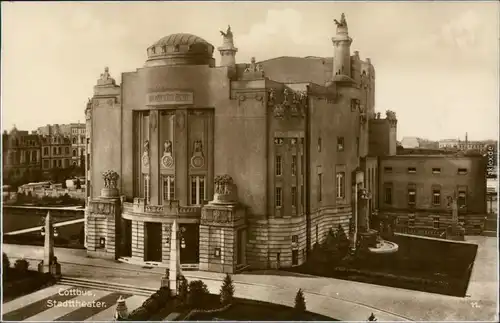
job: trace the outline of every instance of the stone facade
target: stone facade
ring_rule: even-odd
[[[370,172],[369,186],[376,190],[373,177],[377,172],[377,159],[368,157],[371,120],[375,119],[375,70],[369,59],[361,60],[357,51],[350,55],[351,39],[348,34],[346,18],[342,17],[333,40],[335,58],[298,58],[282,57],[260,62],[253,59],[247,64],[236,63],[236,48],[230,27],[223,34],[223,44],[218,49],[221,55],[221,66],[216,66],[212,54],[216,48],[197,36],[186,34],[168,35],[147,49],[148,59],[144,68],[122,74],[122,84],[116,85],[107,68],[98,81],[86,110],[89,139],[88,187],[89,203],[87,221],[89,241],[96,241],[96,233],[109,237],[111,228],[121,228],[116,237],[115,258],[126,258],[168,266],[170,245],[169,229],[175,219],[179,225],[181,238],[180,263],[211,271],[234,272],[248,266],[255,268],[274,268],[295,266],[304,263],[313,245],[324,240],[330,228],[341,226],[347,231],[356,205],[352,202],[362,181],[356,185],[354,174],[361,168]],[[93,203],[102,203],[101,190],[105,187],[100,175],[111,168],[120,175],[117,185],[122,198],[115,206],[117,217],[102,218],[99,227],[91,216]],[[386,117],[388,123],[395,125],[395,114]]]

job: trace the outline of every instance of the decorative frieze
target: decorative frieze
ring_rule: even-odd
[[[190,206],[179,206],[179,200],[171,200],[166,202],[169,204],[163,205],[151,205],[145,204],[144,198],[134,198],[134,204],[133,202],[132,212],[139,213],[145,213],[163,215],[195,214],[200,212],[200,207]],[[131,208],[127,205],[125,208],[127,211]]]
[[[273,87],[268,92],[268,107],[272,109],[274,117],[280,119],[294,117],[304,117],[308,104],[308,96],[306,91],[293,91],[287,88],[285,88],[279,95]]]
[[[97,201],[90,200],[88,207],[89,213],[88,215],[91,217],[105,216],[109,216],[114,215],[115,211],[115,202]]]

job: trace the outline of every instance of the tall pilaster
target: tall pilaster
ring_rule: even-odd
[[[188,121],[186,109],[176,110],[176,132],[174,136],[175,140],[176,154],[175,154],[176,184],[176,196],[180,203],[180,205],[189,205],[189,192],[190,182],[188,178],[188,157],[189,153],[188,140]]]
[[[161,204],[160,196],[161,196],[160,190],[159,161],[160,160],[159,153],[159,130],[158,132],[159,115],[158,110],[151,110],[150,113],[150,191],[150,200],[151,204],[156,205]]]

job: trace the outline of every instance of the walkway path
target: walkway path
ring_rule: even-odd
[[[402,320],[431,321],[454,320],[458,321],[471,320],[497,321],[497,290],[496,257],[497,239],[486,237],[471,237],[467,239],[478,243],[479,248],[468,291],[469,297],[461,298],[368,284],[321,277],[300,276],[289,273],[274,271],[255,272],[232,275],[236,286],[236,296],[278,303],[292,306],[296,291],[300,288],[304,290],[309,310],[342,320],[366,320],[372,311],[379,320]],[[158,288],[163,270],[158,268],[146,269],[134,265],[118,263],[109,260],[86,258],[85,250],[77,250],[57,248],[55,253],[62,264],[63,275],[70,277],[77,277]],[[38,259],[43,258],[43,249],[39,247],[12,245],[3,245],[4,251],[12,258],[24,257]],[[183,273],[189,280],[200,279],[205,281],[212,292],[219,292],[222,274],[197,271],[187,271]]]

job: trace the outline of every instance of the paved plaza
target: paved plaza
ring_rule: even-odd
[[[60,284],[52,286],[3,304],[3,321],[112,321],[116,306],[117,300],[121,297],[126,300],[129,311],[131,311],[138,307],[145,301],[147,297],[117,292],[104,291],[95,289],[86,289]]]
[[[420,321],[467,320],[497,321],[497,238],[483,237],[467,237],[468,241],[477,243],[479,247],[466,297],[462,298],[395,288],[329,278],[297,275],[289,273],[272,271],[244,273],[233,275],[236,288],[235,296],[292,306],[296,291],[301,287],[305,292],[308,310],[342,320],[365,320],[373,312],[380,321],[389,320],[401,321],[410,320]],[[100,259],[86,258],[84,250],[56,249],[55,253],[62,265],[62,270],[65,277],[85,278],[99,281],[158,288],[163,269],[159,268],[146,269],[138,266]],[[11,259],[22,257],[34,259],[41,259],[43,255],[43,248],[30,246],[4,245],[4,250]],[[218,294],[223,274],[197,271],[187,271],[183,273],[189,280],[201,279],[207,284],[211,292]]]

